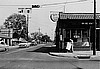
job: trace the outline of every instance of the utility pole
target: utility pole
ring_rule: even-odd
[[[40,43],[40,31],[41,29],[39,27],[38,31],[39,29],[39,45]]]
[[[27,24],[26,22],[27,28],[26,27],[27,30],[27,41],[28,39],[28,26],[29,20],[29,16],[28,13],[26,19],[27,17],[27,22],[26,20]]]
[[[40,28],[38,29],[39,31],[40,34],[40,30],[41,30]]]
[[[32,7],[30,8],[19,8],[17,9],[21,11],[17,11],[20,13],[25,14],[26,18],[26,29],[27,39],[28,41],[28,35],[29,31],[28,30],[29,18],[30,18],[29,13],[33,12],[32,11],[32,8],[40,8],[40,5],[32,5]]]
[[[39,37],[40,35],[40,30],[41,32],[40,26],[38,30],[39,30]]]
[[[93,51],[93,55],[96,55],[96,0],[94,0],[94,38]]]

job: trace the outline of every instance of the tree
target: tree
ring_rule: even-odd
[[[41,40],[41,39],[43,35],[41,32],[33,32],[35,33],[31,33],[31,35],[32,39],[37,40]]]
[[[51,40],[49,36],[47,35],[43,35],[42,37],[42,41],[45,42],[51,42]]]
[[[25,15],[17,14],[13,14],[11,15],[5,20],[4,24],[6,28],[10,28],[21,29],[22,25],[24,28],[26,25],[26,16]]]
[[[38,41],[39,39],[39,42],[51,42],[51,40],[49,36],[47,35],[45,35],[40,32],[33,32],[35,33],[31,33],[31,36],[32,40],[37,40]]]
[[[26,20],[26,16],[25,15],[17,14],[13,14],[11,15],[5,20],[4,25],[6,28],[12,28],[14,31],[14,33],[18,33],[20,39],[20,37],[27,39],[24,37],[27,37],[27,32],[26,28],[27,30]],[[15,34],[14,38],[16,36]]]

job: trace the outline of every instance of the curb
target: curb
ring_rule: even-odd
[[[79,60],[85,60],[96,61],[100,61],[100,56],[96,56],[98,55],[94,56],[94,55],[82,54],[79,55],[71,53],[62,53],[64,54],[60,53],[49,53],[51,52],[47,53],[52,56],[61,57],[67,57],[71,58],[69,57],[73,58],[77,58]]]
[[[93,61],[100,61],[100,56],[96,56],[98,55],[94,56],[94,55],[90,57],[90,60]]]
[[[48,54],[52,56],[61,57],[67,57],[71,58],[69,57],[73,58],[77,58],[76,55],[75,55],[72,53],[64,53],[64,55],[62,55],[62,53],[58,54],[60,53],[55,53],[49,52]]]
[[[85,60],[96,61],[100,61],[100,56],[94,55],[96,56],[92,55],[77,55],[77,58],[80,60]]]
[[[9,47],[5,47],[1,49],[0,48],[0,52],[3,51],[7,51],[17,49],[20,47],[18,46],[7,46]]]
[[[79,55],[75,56],[79,59],[77,60],[90,60],[91,55],[90,57],[90,55],[85,55],[81,54],[83,55]]]

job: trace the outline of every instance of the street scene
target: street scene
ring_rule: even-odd
[[[92,0],[67,0],[61,1],[63,0],[46,0],[48,1],[42,0],[35,0],[31,1],[25,0],[16,0],[18,1],[8,0],[9,1],[3,0],[5,1],[0,1],[0,51],[0,69],[100,69],[100,14],[99,5],[100,1]]]

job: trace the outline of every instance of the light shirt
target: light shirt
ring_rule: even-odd
[[[71,46],[73,51],[73,41],[74,40],[70,39],[71,42],[67,42],[67,44],[66,49],[69,50],[71,49]]]
[[[69,50],[71,49],[72,43],[71,42],[67,42],[67,44],[66,49]]]
[[[84,42],[82,46],[89,46],[89,42]]]

